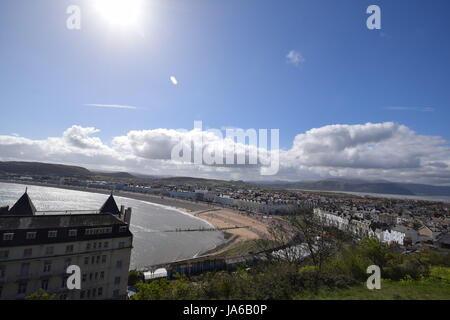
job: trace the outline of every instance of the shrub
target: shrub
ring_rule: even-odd
[[[38,290],[38,291],[30,295],[25,298],[27,300],[53,300],[57,299],[57,296],[54,294],[49,294],[44,291],[41,289]]]
[[[382,273],[383,278],[390,279],[396,281],[407,278],[418,280],[429,275],[429,269],[428,265],[422,263],[417,259],[413,257],[408,257],[404,256],[399,263],[395,261],[385,268],[383,274]]]

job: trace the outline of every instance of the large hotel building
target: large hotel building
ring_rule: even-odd
[[[129,229],[132,208],[125,209],[122,205],[120,210],[111,194],[99,211],[79,214],[66,212],[59,214],[52,212],[38,212],[26,192],[10,210],[8,207],[0,208],[0,299],[24,299],[33,293],[44,292],[54,295],[59,299],[125,299],[127,295],[127,283],[132,245],[132,235]],[[69,290],[67,286],[67,278],[72,275],[66,272],[69,265],[77,265],[81,270],[81,288]]]

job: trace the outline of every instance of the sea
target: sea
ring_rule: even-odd
[[[119,207],[123,205],[132,208],[132,213],[130,229],[134,236],[130,269],[139,269],[149,266],[195,257],[204,252],[208,251],[225,242],[223,233],[218,231],[196,232],[163,232],[168,230],[186,229],[212,228],[212,225],[179,209],[144,201],[114,196]],[[38,186],[29,186],[27,191],[37,210],[38,211],[91,210],[99,210],[109,195],[88,192]],[[12,206],[26,190],[24,185],[8,183],[0,183],[0,206]]]
[[[450,196],[430,196],[408,195],[387,194],[375,193],[354,192],[340,191],[328,191],[326,192],[341,193],[351,194],[353,195],[365,197],[365,196],[377,198],[397,199],[404,200],[421,200],[439,202],[450,203]]]

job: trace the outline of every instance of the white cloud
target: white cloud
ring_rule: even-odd
[[[297,67],[298,67],[305,62],[305,60],[303,56],[298,52],[294,50],[291,50],[286,56],[287,62]]]
[[[83,149],[92,149],[104,147],[100,139],[96,137],[91,137],[91,135],[99,132],[101,130],[91,127],[84,128],[80,126],[75,125],[63,132],[63,139],[71,146]]]
[[[211,151],[216,149],[235,150],[239,154],[247,156],[256,147],[236,143],[230,139],[223,139],[217,134],[197,129],[188,131],[167,129],[137,130],[131,131],[122,136],[114,137],[110,146],[94,135],[100,131],[95,128],[75,125],[64,131],[60,137],[52,137],[42,140],[36,140],[10,135],[0,136],[0,160],[11,160],[38,161],[74,164],[96,169],[123,170],[148,174],[165,174],[230,179],[259,180],[263,178],[299,180],[338,177],[370,179],[384,179],[394,181],[450,185],[450,149],[447,141],[440,137],[420,135],[404,125],[390,122],[353,125],[330,125],[309,130],[296,136],[290,149],[280,151],[280,170],[277,176],[262,177],[258,166],[241,165],[237,166],[216,166],[188,163],[171,160],[171,151],[174,146],[185,141],[202,138],[205,148]],[[269,151],[259,149],[266,158]]]
[[[435,110],[434,108],[430,107],[416,107],[398,106],[390,106],[385,108],[386,110],[397,111],[409,111],[428,112],[434,112]]]
[[[419,135],[405,126],[390,122],[374,124],[370,123],[359,125],[332,125],[309,130],[305,133],[296,136],[292,148],[284,153],[284,159],[281,163],[290,168],[306,168],[322,177],[329,177],[338,176],[343,177],[380,178],[391,180],[417,182],[442,183],[442,179],[430,179],[430,174],[434,174],[436,178],[449,176],[450,150],[445,140],[439,137]],[[446,181],[450,184],[450,180]]]
[[[128,109],[133,110],[138,109],[138,107],[126,105],[105,104],[104,104],[85,104],[85,106],[101,108],[105,108],[122,109]]]

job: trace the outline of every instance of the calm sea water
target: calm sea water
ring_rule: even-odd
[[[366,196],[380,198],[400,199],[407,200],[421,200],[432,201],[450,203],[450,197],[448,196],[425,196],[405,195],[385,194],[369,193],[357,192],[335,191],[339,193],[344,193],[351,194],[359,196]]]
[[[195,232],[165,233],[160,231],[171,230],[179,228],[189,228],[212,227],[209,223],[187,214],[182,211],[168,207],[143,201],[120,197],[115,197],[118,206],[124,205],[133,209],[131,221],[131,230],[134,236],[133,248],[131,260],[131,268],[135,268],[189,258],[193,257],[201,253],[214,248],[224,242],[224,238],[222,232]],[[98,210],[108,197],[107,195],[39,186],[28,186],[28,193],[38,211],[53,210]],[[0,183],[0,206],[13,205],[25,191],[25,185]]]

